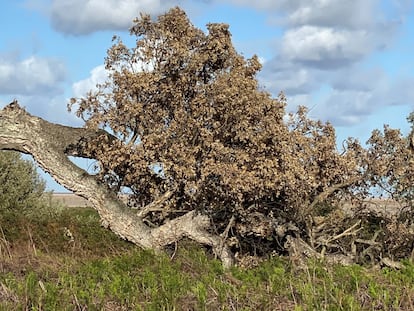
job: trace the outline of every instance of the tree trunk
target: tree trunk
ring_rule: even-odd
[[[158,250],[185,237],[190,238],[202,244],[211,246],[214,252],[222,261],[224,266],[229,267],[234,263],[232,254],[219,236],[208,233],[210,222],[207,216],[191,211],[156,228],[151,228],[144,223],[142,219],[130,209],[110,190],[94,176],[89,174],[69,160],[68,156],[75,156],[89,158],[84,149],[85,143],[99,137],[106,141],[111,141],[117,138],[103,130],[92,130],[84,128],[75,128],[51,123],[29,114],[14,101],[0,111],[0,149],[17,151],[31,155],[41,168],[52,176],[56,181],[67,189],[88,200],[98,212],[104,226],[110,229],[121,237],[143,248]]]

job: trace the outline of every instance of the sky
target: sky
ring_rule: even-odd
[[[128,31],[132,24],[132,20],[142,12],[156,16],[175,6],[183,8],[194,25],[204,30],[208,22],[221,22],[229,24],[233,42],[237,50],[247,58],[255,54],[262,60],[263,68],[258,77],[260,84],[275,97],[283,90],[288,100],[287,111],[295,111],[298,105],[308,106],[310,117],[331,122],[336,129],[338,145],[349,136],[357,138],[364,144],[373,129],[381,129],[385,123],[408,134],[410,127],[405,118],[414,108],[414,0],[193,0],[0,0],[0,103],[0,109],[15,98],[31,113],[49,121],[74,126],[82,126],[82,122],[66,110],[70,97],[80,97],[105,79],[104,59],[114,34],[121,36],[124,41],[132,45],[134,41]],[[45,176],[49,189],[56,191],[64,190]],[[92,162],[85,162],[84,166],[92,166]]]

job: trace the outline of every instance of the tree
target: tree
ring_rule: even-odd
[[[371,184],[371,177],[378,172],[368,161],[373,159],[354,138],[346,141],[342,152],[338,152],[333,125],[309,119],[303,106],[296,113],[286,115],[286,101],[282,93],[276,99],[259,86],[256,77],[261,65],[257,56],[246,59],[234,50],[228,24],[207,24],[207,34],[194,27],[181,9],[175,8],[153,20],[146,14],[135,20],[130,32],[136,39],[136,45],[129,48],[116,36],[104,62],[109,75],[107,81],[85,97],[72,99],[69,108],[85,121],[85,128],[75,128],[53,124],[30,115],[15,102],[0,111],[0,148],[32,154],[35,160],[62,185],[89,200],[98,211],[104,224],[119,235],[145,248],[160,249],[185,237],[209,246],[226,266],[232,265],[234,253],[264,255],[273,251],[284,254],[310,253],[320,257],[327,253],[353,254],[355,241],[348,239],[361,231],[351,218],[338,217],[336,209],[341,200],[366,196]],[[90,175],[67,159],[68,155],[97,159],[99,168],[98,175]],[[131,193],[129,205],[125,205],[117,196],[124,189]]]
[[[174,8],[154,21],[146,14],[134,21],[130,34],[136,37],[136,46],[128,47],[116,36],[105,62],[109,75],[109,80],[85,98],[72,99],[71,108],[76,107],[76,114],[84,120],[88,129],[109,128],[118,139],[99,151],[93,142],[88,149],[95,153],[100,167],[100,178],[115,189],[127,188],[134,194],[131,201],[145,220],[155,226],[192,211],[210,216],[215,233],[228,235],[237,247],[250,251],[257,240],[272,239],[275,226],[292,221],[299,226],[306,226],[307,218],[320,200],[339,200],[338,191],[348,189],[361,175],[356,154],[362,150],[356,141],[349,141],[347,151],[342,155],[337,152],[334,130],[331,125],[310,120],[306,115],[306,109],[302,108],[285,123],[284,119],[286,102],[282,93],[277,100],[259,86],[255,76],[262,67],[257,56],[247,60],[234,50],[228,24],[207,24],[207,35],[192,25],[182,9]],[[280,224],[281,214],[289,214]],[[160,202],[154,207],[153,201]]]
[[[10,151],[0,151],[0,210],[18,210],[22,211],[37,205],[43,194],[45,189],[45,183],[39,176],[33,163],[27,160],[22,159],[19,153]]]

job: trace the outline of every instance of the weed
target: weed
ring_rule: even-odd
[[[229,271],[224,271],[219,261],[215,260],[207,250],[189,241],[182,241],[175,246],[173,256],[138,249],[129,243],[122,241],[111,232],[100,227],[98,214],[88,209],[64,209],[58,214],[51,214],[50,218],[0,214],[0,225],[3,230],[1,242],[0,301],[0,310],[187,310],[371,310],[375,309],[390,310],[412,310],[414,306],[414,265],[406,260],[402,270],[383,269],[375,271],[356,265],[347,267],[327,265],[317,261],[309,261],[306,269],[298,270],[286,259],[275,257],[263,262],[256,267],[249,269],[234,267]],[[71,239],[65,234],[65,228],[71,232]]]

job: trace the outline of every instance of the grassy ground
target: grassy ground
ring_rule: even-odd
[[[100,227],[97,215],[90,209],[63,209],[59,213],[25,216],[9,213],[0,215],[0,310],[198,310],[414,310],[414,264],[405,261],[403,270],[371,270],[358,266],[345,267],[339,266],[327,266],[321,263],[310,262],[305,270],[298,270],[284,258],[273,258],[252,269],[234,268],[230,271],[223,271],[220,263],[212,258],[201,248],[189,242],[179,243],[178,247],[162,255],[140,250],[128,243],[120,240],[110,232]]]

